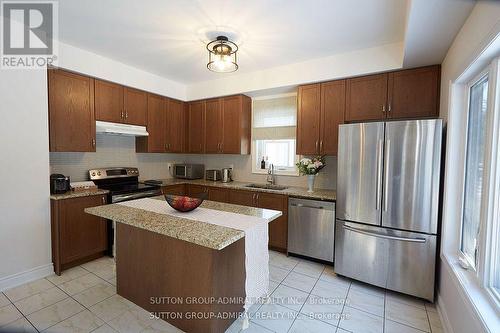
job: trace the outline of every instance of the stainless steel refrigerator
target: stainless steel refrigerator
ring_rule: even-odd
[[[362,123],[341,125],[339,133],[337,192],[337,214],[335,234],[335,273],[381,287],[434,301],[435,271],[437,236],[442,130],[442,121],[437,119],[425,120]]]

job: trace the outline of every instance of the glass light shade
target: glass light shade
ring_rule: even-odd
[[[225,73],[233,72],[238,69],[237,58],[236,51],[237,53],[238,48],[236,44],[230,41],[224,36],[218,36],[217,39],[211,42],[207,45],[207,49],[209,52],[209,57],[207,65],[208,69],[214,72]]]

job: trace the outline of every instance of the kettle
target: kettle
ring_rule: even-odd
[[[233,181],[232,176],[232,168],[223,168],[221,171],[222,175],[221,176],[221,180],[223,183],[227,183]]]

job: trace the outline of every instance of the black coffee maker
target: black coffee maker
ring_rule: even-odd
[[[53,194],[61,194],[71,190],[70,183],[70,177],[62,175],[63,174],[54,174],[50,175],[50,193]]]

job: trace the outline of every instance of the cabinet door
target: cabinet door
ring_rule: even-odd
[[[93,207],[105,204],[105,196],[90,196],[61,200],[59,208],[61,251],[61,263],[63,264],[78,260],[103,251],[107,250],[107,223],[105,219],[85,213],[84,208]]]
[[[160,96],[149,94],[147,98],[147,103],[148,123],[147,128],[149,136],[145,138],[140,138],[148,141],[148,152],[159,152],[157,153],[165,152],[166,148],[165,143],[165,133],[166,113],[166,103],[164,98]]]
[[[400,71],[390,73],[388,84],[389,88],[388,92],[389,96],[388,118],[410,118],[437,117],[439,113],[440,66],[431,66],[427,67]]]
[[[298,90],[298,106],[297,129],[297,154],[308,155],[314,155],[319,153],[320,120],[321,98],[320,84],[312,84],[310,85],[300,86]]]
[[[222,128],[223,125],[221,100],[219,99],[206,100],[205,127],[205,153],[217,153],[221,152],[222,137],[223,133]],[[235,125],[233,122],[233,128]]]
[[[167,123],[166,126],[167,130],[166,137],[167,151],[174,153],[179,153],[184,151],[185,137],[186,120],[186,116],[184,108],[184,103],[181,101],[170,99],[168,99]]]
[[[320,142],[320,155],[337,155],[338,147],[338,126],[344,122],[345,102],[345,80],[340,80],[321,84],[321,116],[320,127],[321,131]]]
[[[351,121],[381,120],[386,118],[387,100],[387,74],[379,74],[350,79],[347,80],[346,91],[346,104],[345,121]]]
[[[162,192],[164,195],[166,194],[184,196],[186,193],[186,185],[184,184],[177,184],[173,185],[170,185],[162,187]]]
[[[206,199],[207,197],[208,190],[207,187],[201,185],[197,185],[189,184],[188,187],[188,196],[194,198],[201,198]]]
[[[208,190],[208,200],[220,202],[229,203],[229,191],[226,189],[219,188],[213,187],[209,187]]]
[[[256,197],[257,193],[256,192],[248,191],[235,190],[231,190],[230,193],[229,197],[229,201],[231,204],[235,204],[244,206],[257,207]]]
[[[276,210],[281,211],[283,215],[273,221],[269,223],[269,246],[276,249],[286,251],[287,247],[288,230],[287,201],[287,197],[282,195],[266,193],[258,193],[258,205],[260,208]]]
[[[50,151],[69,152],[95,152],[95,130],[94,107],[94,79],[80,75],[67,72],[60,70],[48,70],[49,88],[49,115],[50,137]]]
[[[130,88],[124,87],[124,117],[127,124],[146,126],[147,120],[147,99],[148,94],[146,92]]]
[[[188,153],[204,153],[204,136],[205,128],[204,124],[205,120],[205,101],[191,102],[189,106],[188,123],[188,128],[189,132],[188,137]]]
[[[96,120],[112,122],[118,123],[126,121],[123,116],[123,86],[109,82],[96,79],[95,82],[95,112]]]
[[[223,99],[222,102],[223,118],[222,116],[223,126],[223,131],[222,152],[229,154],[241,154],[241,134],[240,136],[241,125],[240,116],[242,112],[242,98],[239,96],[235,96],[233,97],[228,97]]]

